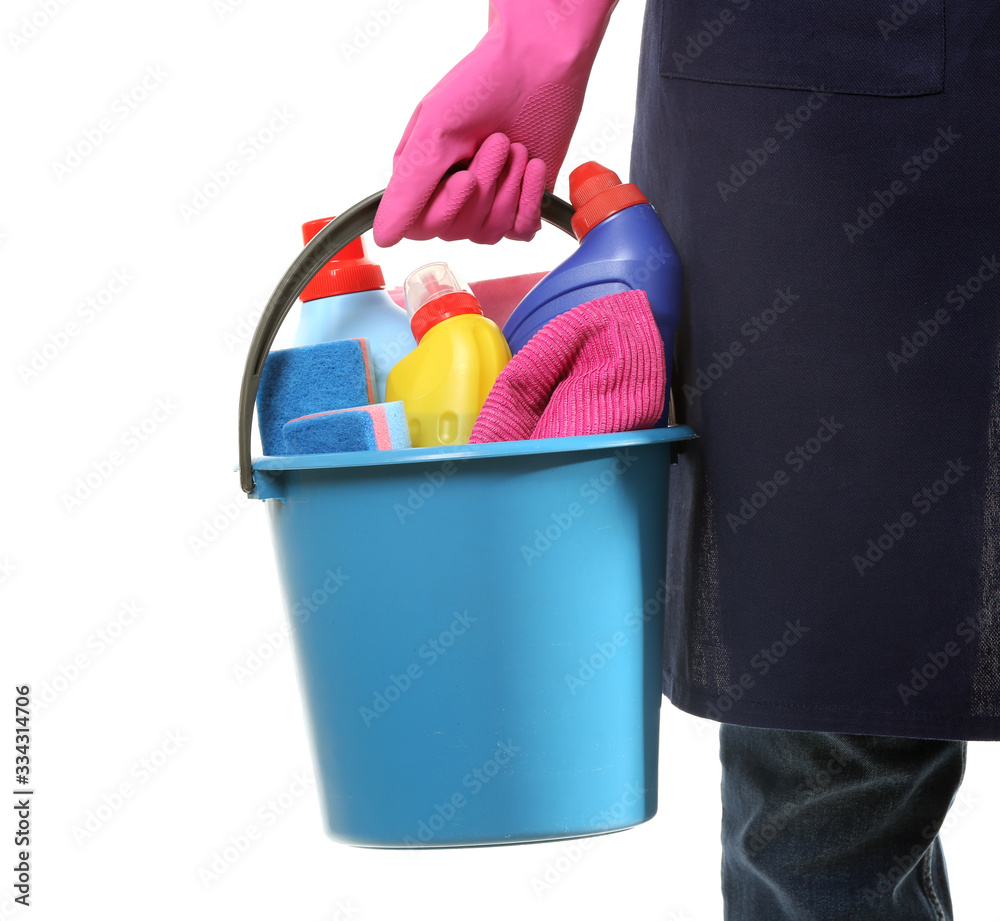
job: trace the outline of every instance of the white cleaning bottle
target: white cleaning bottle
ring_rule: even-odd
[[[386,291],[382,268],[366,256],[363,241],[359,236],[335,255],[314,277],[301,294],[301,311],[293,342],[294,346],[312,345],[339,339],[365,338],[369,341],[378,402],[386,402],[386,377],[393,366],[417,346],[406,311],[395,303]],[[303,241],[307,244],[333,217],[306,222],[302,225]]]

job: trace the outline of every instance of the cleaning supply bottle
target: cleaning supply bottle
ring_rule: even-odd
[[[394,366],[388,376],[387,399],[404,401],[413,447],[425,447],[467,443],[474,423],[497,377],[511,357],[510,349],[498,326],[484,315],[478,300],[445,263],[431,263],[412,272],[403,283],[406,308],[417,347]]]
[[[570,175],[570,199],[575,211],[571,224],[579,244],[577,251],[538,282],[517,305],[502,329],[514,353],[518,352],[549,320],[581,304],[611,293],[640,289],[645,291],[664,345],[669,390],[669,375],[672,365],[674,331],[680,315],[682,294],[682,268],[677,250],[646,196],[633,184],[623,184],[614,172],[591,160],[575,168]],[[668,408],[666,401],[657,426],[666,426]]]
[[[338,252],[311,280],[300,296],[302,303],[300,317],[293,341],[294,346],[312,345],[333,340],[365,338],[369,341],[378,403],[385,402],[386,379],[392,366],[416,346],[405,311],[397,305],[387,293],[381,267],[366,256],[363,242],[360,236]],[[302,225],[303,241],[307,244],[333,217],[306,222]]]

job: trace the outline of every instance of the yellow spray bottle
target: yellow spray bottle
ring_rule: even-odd
[[[477,299],[446,264],[438,262],[426,265],[409,274],[403,286],[406,306],[417,347],[394,366],[388,375],[386,397],[389,402],[400,400],[404,403],[413,446],[424,447],[467,443],[474,423],[497,377],[511,357],[509,346],[498,326],[484,315]]]

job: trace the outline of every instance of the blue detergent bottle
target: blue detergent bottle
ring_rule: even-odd
[[[646,291],[664,346],[668,385],[672,367],[674,331],[680,316],[683,279],[679,255],[665,228],[642,192],[633,184],[623,184],[614,172],[591,160],[575,168],[570,175],[570,200],[575,210],[571,225],[580,244],[576,252],[540,280],[519,303],[502,329],[514,354],[518,351],[550,320],[580,304],[611,293],[640,289]],[[656,426],[667,426],[669,399]]]
[[[386,381],[391,367],[416,347],[406,310],[394,302],[387,292],[381,267],[366,256],[362,238],[358,237],[335,255],[311,280],[300,296],[302,302],[300,317],[293,340],[293,346],[304,346],[342,339],[365,338],[369,343],[378,402],[385,402]],[[333,217],[306,222],[302,225],[303,241],[307,244]]]

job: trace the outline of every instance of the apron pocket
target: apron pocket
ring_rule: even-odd
[[[884,96],[917,96],[943,91],[945,57],[944,0],[772,0],[661,0],[659,73],[667,77],[726,84]]]

